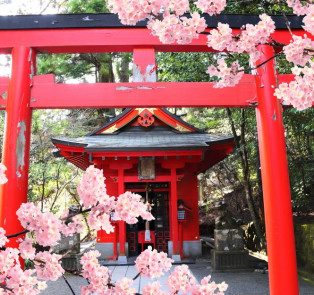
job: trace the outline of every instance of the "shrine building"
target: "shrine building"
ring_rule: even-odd
[[[103,230],[98,231],[96,248],[101,252],[102,258],[123,260],[127,256],[136,256],[149,245],[158,250],[166,252],[177,261],[184,257],[196,257],[201,256],[201,244],[199,232],[198,193],[197,175],[203,172],[226,157],[234,149],[234,140],[232,136],[224,136],[208,134],[187,123],[179,117],[162,108],[128,108],[102,127],[82,137],[76,138],[52,138],[53,143],[59,149],[59,154],[84,171],[91,165],[103,170],[106,179],[107,193],[111,196],[118,196],[126,191],[130,191],[141,195],[144,202],[148,202],[155,220],[147,222],[140,218],[137,224],[129,225],[122,221],[111,220],[115,227],[115,233],[106,234]]]

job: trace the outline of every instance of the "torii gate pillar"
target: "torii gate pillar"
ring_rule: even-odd
[[[28,176],[30,139],[31,131],[31,116],[30,99],[31,81],[35,68],[34,62],[35,58],[34,52],[28,47],[20,46],[12,49],[12,70],[7,99],[4,139],[2,159],[3,164],[8,168],[7,174],[9,181],[0,187],[0,227],[4,227],[8,235],[15,234],[20,231],[24,230],[16,216],[16,212],[22,203],[27,202]],[[15,239],[11,239],[7,246],[17,247]]]
[[[0,187],[0,227],[4,227],[7,235],[16,234],[24,229],[17,218],[16,213],[21,204],[27,202],[28,178],[31,123],[30,93],[32,76],[35,70],[35,55],[31,48],[22,46],[12,48],[12,68],[7,97],[6,114],[2,162],[8,168],[7,175],[9,181]],[[17,247],[15,239],[10,239],[10,242],[5,246]]]
[[[274,58],[270,61],[258,68],[258,74],[256,78],[258,101],[258,105],[256,111],[261,167],[266,229],[269,270],[270,295],[299,295],[294,234],[290,190],[290,186],[287,161],[282,112],[282,108],[279,101],[274,95],[274,86],[276,85],[275,66]],[[262,53],[259,64],[274,56],[274,52],[272,47],[268,45],[263,45],[258,47]]]

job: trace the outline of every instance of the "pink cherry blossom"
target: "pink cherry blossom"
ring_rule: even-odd
[[[120,195],[117,200],[116,204],[114,217],[116,221],[117,220],[120,219],[130,224],[134,224],[138,221],[137,217],[142,216],[144,220],[145,219],[148,220],[152,220],[155,218],[148,212],[148,208],[147,205],[142,202],[141,199],[142,198],[140,195],[129,192],[125,192],[125,193]]]
[[[7,169],[1,162],[0,164],[0,185],[6,183],[8,180],[5,174],[5,172]]]
[[[181,265],[176,267],[175,267],[174,271],[171,273],[167,280],[167,284],[171,294],[175,294],[180,291],[184,292],[182,293],[187,293],[192,291],[195,286],[197,285],[197,281],[196,280],[190,271],[187,265]]]
[[[197,0],[195,4],[203,13],[207,13],[210,15],[218,14],[223,11],[226,5],[226,0]]]
[[[70,236],[74,234],[75,233],[79,233],[83,232],[84,228],[83,222],[83,218],[81,215],[78,215],[71,217],[70,222],[63,222],[60,228],[60,230],[64,236]]]
[[[55,214],[48,212],[42,213],[39,207],[40,206],[36,206],[32,203],[23,203],[18,210],[17,213],[18,218],[24,228],[30,231],[34,231],[36,235],[36,239],[38,243],[44,246],[52,246],[56,245],[58,240],[60,240],[60,230],[62,226],[61,222]]]
[[[83,277],[89,281],[89,285],[80,287],[81,294],[92,294],[96,292],[99,295],[111,294],[108,285],[110,281],[110,276],[111,274],[108,268],[100,265],[97,259],[101,254],[97,251],[89,251],[82,256],[81,260],[82,269],[82,273]]]
[[[313,4],[309,6],[307,13],[303,19],[304,27],[303,25],[304,30],[305,30],[313,35],[314,35],[314,4]]]
[[[20,267],[19,265],[15,265],[14,267],[10,269],[7,275],[8,275],[8,279],[6,281],[6,287],[10,289],[12,289],[13,293],[14,294],[19,295],[26,295],[24,294],[32,295],[36,295],[41,293],[39,292],[47,288],[47,286],[46,282],[42,282],[37,279],[35,275],[36,270],[29,270],[23,271]],[[12,294],[12,293],[4,293],[7,294]]]
[[[277,89],[276,87],[274,95],[278,97],[276,98],[283,99],[286,103],[291,104],[299,110],[303,110],[312,106],[312,104],[314,101],[314,62],[309,60],[309,65],[302,68],[296,66],[292,69],[292,73],[295,74],[295,80],[289,83],[290,84],[285,83],[281,83]]]
[[[164,291],[160,290],[161,286],[160,282],[158,281],[156,281],[151,284],[146,284],[142,290],[142,294],[145,295],[167,295],[168,293]]]
[[[1,250],[0,253],[0,283],[4,281],[6,276],[7,276],[8,271],[15,265],[19,265],[19,252],[17,249],[11,248],[6,248],[5,250]]]
[[[309,49],[314,47],[314,41],[313,41],[305,35],[304,34],[304,39],[303,37],[294,35],[293,37],[293,41],[291,41],[289,45],[285,46],[284,47],[283,49],[287,60],[294,63],[295,65],[299,65],[304,66],[311,58],[311,56],[304,51],[307,49]]]
[[[221,80],[214,82],[214,88],[231,87],[235,86],[240,80],[244,74],[243,67],[240,67],[237,61],[233,62],[232,66],[229,69],[224,59],[218,59],[217,64],[218,62],[218,66],[216,67],[213,65],[209,66],[207,72],[211,78],[212,77],[216,76]]]
[[[311,6],[311,4],[307,3],[305,3],[305,5],[302,4],[300,0],[288,0],[286,1],[288,5],[288,6],[292,8],[294,13],[298,15],[298,16],[303,15],[308,13],[309,6]],[[313,2],[310,0],[309,0],[309,1]]]
[[[52,254],[48,251],[44,251],[36,254],[34,261],[35,259],[35,261],[34,265],[37,272],[37,276],[39,279],[56,281],[59,277],[63,275],[64,271],[64,270],[61,266],[60,260],[62,256],[56,254]]]
[[[265,14],[259,16],[261,20],[257,25],[248,24],[244,27],[239,36],[232,35],[232,31],[228,24],[218,23],[217,31],[216,29],[211,30],[210,35],[207,36],[208,42],[208,46],[216,50],[221,51],[226,50],[230,52],[237,53],[242,53],[246,52],[249,54],[251,63],[256,62],[260,56],[260,52],[255,48],[259,44],[265,44],[268,40],[270,36],[275,30],[275,26],[274,22],[271,17]]]
[[[33,242],[31,239],[27,238],[26,238],[20,242],[19,246],[20,254],[23,259],[29,259],[33,260],[35,258],[35,254],[36,250],[33,246]]]
[[[112,293],[117,295],[119,294],[128,295],[132,295],[137,293],[135,289],[136,288],[131,288],[133,281],[134,280],[123,277],[125,278],[120,279],[115,285],[115,286],[112,291],[114,292]]]
[[[91,206],[95,206],[102,198],[106,198],[107,195],[105,182],[105,178],[103,175],[103,171],[94,167],[95,166],[91,165],[86,170],[83,177],[78,184],[77,189],[79,195],[85,207],[87,208]]]
[[[2,247],[9,241],[6,236],[5,233],[6,235],[6,231],[2,228],[0,226],[0,247]]]
[[[153,251],[151,246],[150,246],[138,256],[135,262],[135,265],[137,269],[144,277],[157,278],[163,275],[165,273],[162,273],[170,270],[173,260],[167,257],[167,254],[163,252],[159,252],[159,253],[154,249]]]
[[[89,226],[94,229],[97,230],[103,229],[108,235],[110,232],[114,232],[114,228],[111,223],[110,220],[110,216],[109,214],[104,212],[101,208],[101,204],[97,206],[92,208],[90,213],[87,219]]]

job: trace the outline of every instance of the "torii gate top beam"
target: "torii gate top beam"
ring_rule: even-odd
[[[10,16],[0,17],[0,53],[10,53],[11,49],[18,46],[25,46],[33,48],[39,52],[50,53],[118,52],[131,52],[136,46],[149,46],[154,47],[155,51],[166,52],[208,52],[213,50],[206,46],[206,36],[202,35],[191,43],[186,45],[170,44],[172,45],[163,44],[146,29],[146,22],[140,22],[138,25],[130,27],[121,24],[116,15],[108,14],[73,14],[71,15],[32,15]],[[258,15],[220,15],[220,22],[228,23],[235,33],[239,31],[241,27],[247,23],[256,24],[259,20]],[[272,36],[276,41],[287,44],[290,42],[291,36],[286,29],[284,18],[278,15],[272,17],[275,22],[277,30]],[[289,16],[289,21],[292,29],[296,35],[301,35],[305,32],[302,29],[302,18],[295,16]],[[205,16],[209,29],[217,27],[217,21],[215,17]]]

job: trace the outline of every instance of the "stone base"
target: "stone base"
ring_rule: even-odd
[[[62,267],[67,270],[78,271],[82,270],[81,269],[81,267],[80,260],[83,254],[84,253],[79,253],[81,254],[69,254],[63,257],[61,261]]]
[[[242,229],[218,229],[220,230],[214,229],[215,250],[222,251],[238,251],[243,250],[244,246],[243,237],[244,233]]]
[[[118,256],[118,263],[121,264],[127,264],[127,256]]]
[[[247,250],[229,251],[224,251],[212,250],[212,257],[211,261],[213,270],[225,271],[232,270],[249,270],[249,264],[248,259],[249,255]]]
[[[95,248],[95,249],[99,251],[101,255],[99,258],[100,259],[106,259],[110,257],[113,257],[113,248],[114,244],[112,243],[96,243]],[[125,243],[126,256],[128,256],[128,243]],[[119,257],[119,242],[117,245],[117,253]]]
[[[200,239],[195,241],[183,241],[183,255],[187,256],[190,258],[197,258],[202,256],[202,247]],[[173,243],[172,241],[168,241],[168,254],[170,258],[173,254]]]
[[[180,255],[172,255],[171,257],[174,261],[175,262],[181,262],[181,258]]]

